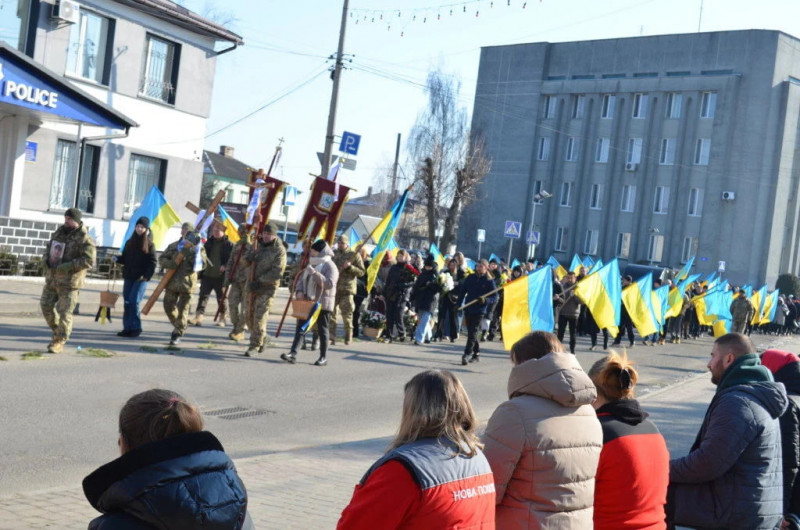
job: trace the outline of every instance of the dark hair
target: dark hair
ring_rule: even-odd
[[[609,401],[616,401],[634,398],[634,388],[638,381],[638,374],[624,351],[621,355],[612,351],[606,356],[596,361],[587,373],[597,388],[598,393]]]
[[[151,233],[148,227],[144,234],[140,235],[134,230],[131,236],[126,243],[124,247],[132,246],[132,248],[139,248],[143,253],[148,254],[150,253],[150,249],[152,245]]]
[[[566,352],[564,347],[555,334],[543,331],[534,331],[520,339],[512,346],[510,354],[512,361],[516,366],[532,359],[539,359],[552,352]]]
[[[740,333],[733,332],[722,336],[715,340],[715,344],[719,347],[720,350],[725,350],[725,353],[732,353],[736,359],[744,355],[756,353],[754,345],[748,337]]]
[[[203,420],[197,408],[189,403],[177,393],[169,390],[161,389],[152,389],[132,396],[121,409],[119,419],[119,431],[128,451],[147,443],[160,440],[173,436],[193,432],[200,432],[203,428]]]

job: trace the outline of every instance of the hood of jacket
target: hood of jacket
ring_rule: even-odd
[[[800,362],[791,362],[779,369],[774,375],[775,381],[778,382],[783,383],[788,394],[800,395]]]
[[[779,418],[785,411],[788,405],[788,399],[784,385],[781,382],[764,382],[744,383],[728,387],[722,391],[718,391],[716,395],[721,395],[730,392],[738,392],[746,394],[762,405],[772,418]]]
[[[513,367],[508,380],[508,393],[510,398],[520,395],[532,395],[552,400],[565,407],[576,407],[592,403],[598,394],[592,381],[582,368],[573,354],[561,352],[554,352],[537,359],[532,359]]]
[[[626,399],[607,403],[598,408],[596,412],[598,416],[605,415],[609,415],[629,425],[637,425],[649,416],[641,407],[638,401],[634,399]]]
[[[717,393],[732,386],[740,385],[749,383],[766,382],[770,382],[774,381],[773,377],[768,368],[762,365],[757,354],[747,354],[735,359],[731,365],[725,370],[717,387]]]

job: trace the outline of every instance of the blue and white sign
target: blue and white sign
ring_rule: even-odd
[[[296,199],[298,191],[297,187],[291,186],[286,186],[285,190],[284,201],[284,205],[289,206],[294,206],[296,203]]]
[[[521,222],[513,221],[505,221],[504,237],[517,239],[521,237],[521,230],[522,226]]]
[[[342,135],[342,140],[338,151],[352,155],[357,155],[361,138],[361,136],[350,132],[344,131]]]
[[[540,232],[536,231],[528,231],[527,236],[527,243],[533,245],[538,245],[540,240]]]
[[[38,146],[37,142],[28,141],[26,142],[25,157],[25,162],[36,162]]]
[[[486,233],[484,229],[478,229],[477,232],[477,241],[481,243],[485,242],[485,239]]]
[[[718,264],[718,272],[721,273],[725,272],[726,268],[726,262],[724,261],[719,261]]]

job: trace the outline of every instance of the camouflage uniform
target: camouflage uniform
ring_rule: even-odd
[[[365,266],[360,255],[349,248],[342,250],[338,249],[334,251],[333,261],[339,270],[339,278],[336,289],[335,304],[332,319],[331,340],[335,339],[337,328],[337,318],[340,308],[345,332],[345,343],[348,344],[352,338],[353,328],[352,320],[354,309],[354,303],[353,299],[357,289],[357,279],[365,274]],[[350,266],[345,269],[343,264],[349,260]]]
[[[285,247],[278,237],[272,242],[268,244],[262,242],[256,250],[250,250],[246,255],[247,261],[252,265],[248,268],[248,272],[254,267],[253,281],[248,284],[248,326],[251,334],[250,339],[250,350],[263,348],[265,340],[267,321],[273,298],[281,280],[286,264],[287,259]]]
[[[743,295],[739,295],[731,304],[730,309],[732,316],[732,323],[731,332],[744,333],[747,324],[752,318],[755,312],[753,305],[747,297]]]
[[[246,260],[246,255],[251,249],[251,245],[248,238],[242,238],[235,246],[231,254],[226,267],[226,271],[228,271],[227,281],[229,282],[228,299],[228,305],[233,329],[229,335],[232,339],[236,335],[243,334],[246,322],[247,306],[246,286],[248,279],[249,268],[250,263]],[[235,270],[234,265],[238,256],[241,256]]]
[[[174,327],[173,335],[182,336],[187,328],[191,295],[197,284],[197,274],[194,270],[196,248],[182,239],[169,245],[163,252],[159,258],[159,265],[166,269],[176,269],[175,273],[165,288],[164,303],[164,308],[170,322]],[[208,263],[204,249],[201,249],[204,270]],[[184,255],[180,265],[176,261],[179,255]],[[183,240],[184,245],[180,251],[179,246]]]
[[[79,290],[84,284],[87,270],[93,268],[96,256],[95,243],[81,223],[78,228],[70,229],[63,225],[56,230],[46,248],[44,259],[46,266],[45,284],[40,299],[40,306],[44,317],[53,334],[53,340],[47,350],[53,351],[54,347],[59,351],[69,338],[72,330],[72,315],[79,298]],[[53,242],[65,243],[61,263],[54,267],[50,267],[49,256]]]

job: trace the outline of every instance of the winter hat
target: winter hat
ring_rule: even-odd
[[[783,367],[793,362],[800,362],[800,358],[795,354],[790,352],[774,349],[769,349],[764,352],[761,357],[761,364],[769,369],[774,374],[778,372]]]
[[[319,239],[311,245],[311,249],[314,250],[318,252],[323,252],[327,246],[327,244],[323,239]]]
[[[182,230],[187,230],[191,231],[194,228],[192,224],[188,222],[184,222],[181,227]]]
[[[149,228],[150,226],[150,220],[145,216],[141,216],[136,222],[137,225],[141,225],[145,227],[145,228]]]
[[[430,255],[425,258],[424,262],[424,266],[429,267],[434,267],[435,269],[436,263],[436,262],[432,255]]]
[[[276,229],[274,225],[274,224],[268,222],[263,225],[262,229],[262,233],[272,234],[276,234]]]
[[[65,211],[64,216],[72,219],[77,222],[81,222],[82,218],[82,213],[79,209],[75,208],[70,208]]]

